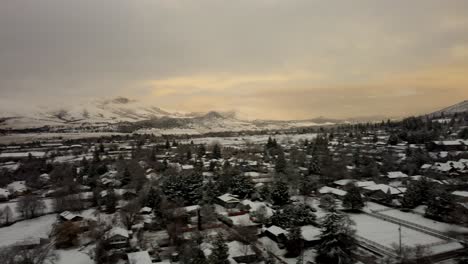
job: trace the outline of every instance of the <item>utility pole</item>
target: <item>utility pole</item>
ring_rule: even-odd
[[[401,224],[399,224],[399,229],[398,227],[399,233],[399,254],[401,258],[402,252],[402,239],[401,228]]]

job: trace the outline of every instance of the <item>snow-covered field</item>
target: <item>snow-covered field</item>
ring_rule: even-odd
[[[441,232],[455,231],[459,232],[468,233],[468,228],[436,221],[426,218],[421,215],[409,212],[403,212],[395,209],[379,212],[379,214],[387,215],[395,218],[410,222]]]
[[[84,252],[81,252],[77,250],[57,250],[56,253],[58,258],[56,264],[93,264],[94,262],[90,257],[89,255]]]
[[[225,146],[236,146],[250,144],[263,144],[267,142],[269,137],[275,138],[279,143],[297,142],[300,140],[306,140],[304,139],[310,140],[315,138],[317,134],[315,133],[310,133],[306,134],[291,134],[269,135],[257,135],[251,136],[229,137],[206,137],[189,139],[184,142],[187,143],[192,141],[196,144],[206,144],[211,145],[209,144],[219,143]]]
[[[350,214],[350,218],[355,222],[356,226],[355,226],[357,235],[387,247],[393,248],[393,245],[398,245],[399,241],[399,225],[376,218],[366,214]],[[408,228],[401,226],[402,244],[413,247],[417,245],[428,245],[434,243],[445,242],[442,239]]]
[[[118,135],[128,135],[124,133],[114,132],[81,132],[79,133],[31,133],[11,134],[0,136],[0,144],[26,143],[39,140],[44,140],[61,139],[65,140],[87,138],[94,138],[107,136]]]
[[[0,228],[0,247],[7,246],[11,245],[17,242],[23,241],[30,238],[48,238],[49,233],[52,229],[52,225],[56,222],[57,216],[56,214],[47,215],[33,219],[18,222],[10,226]]]

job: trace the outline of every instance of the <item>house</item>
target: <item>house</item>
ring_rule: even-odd
[[[151,258],[150,257],[148,251],[138,251],[140,252],[136,252],[128,253],[127,256],[128,260],[128,264],[152,264]]]
[[[247,245],[242,243],[238,241],[234,241],[227,243],[227,245],[229,249],[229,258],[233,259],[235,262],[233,263],[252,263],[257,261],[257,256],[255,252],[250,245]]]
[[[240,200],[234,195],[232,195],[227,193],[225,194],[220,196],[216,198],[216,203],[226,208],[227,208],[231,209],[236,207],[240,202]]]
[[[59,219],[62,221],[68,221],[75,222],[83,220],[83,217],[75,214],[69,211],[65,211],[59,214]]]
[[[406,190],[406,188],[399,188],[393,187],[389,185],[383,184],[378,184],[374,185],[368,186],[362,188],[364,192],[365,195],[367,196],[371,199],[377,201],[382,201],[386,200],[390,198],[396,198],[396,196],[403,194]]]
[[[287,240],[288,231],[280,227],[273,225],[263,230],[264,235],[276,242],[279,243],[285,243]]]
[[[128,230],[125,229],[120,227],[115,227],[106,232],[104,236],[110,247],[115,248],[123,248],[128,246],[130,236]]]

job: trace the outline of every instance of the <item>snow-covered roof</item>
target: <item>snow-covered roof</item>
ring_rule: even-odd
[[[389,193],[392,194],[398,194],[402,193],[407,189],[401,188],[397,188],[384,184],[375,184],[377,185],[373,185],[364,187],[365,190],[374,191],[375,191],[379,190],[384,192],[385,193],[391,192]]]
[[[194,169],[194,166],[192,165],[183,165],[180,167],[184,170],[189,170]]]
[[[74,214],[74,213],[67,211],[65,211],[61,213],[60,216],[60,217],[64,218],[64,219],[69,221],[75,218],[76,217],[81,217],[77,215]]]
[[[151,213],[152,212],[152,208],[148,207],[143,207],[140,211],[140,213]]]
[[[361,188],[364,187],[373,185],[377,184],[373,181],[359,181],[355,182],[355,184],[356,186]]]
[[[250,177],[259,177],[260,175],[260,173],[252,171],[248,172],[245,172],[244,175]]]
[[[344,196],[348,193],[346,191],[330,187],[326,186],[323,187],[319,189],[319,191],[320,194],[326,194],[330,193],[339,196]]]
[[[241,201],[238,198],[233,195],[232,195],[228,193],[224,194],[218,197],[217,198],[222,201],[226,203],[238,203]]]
[[[272,234],[276,236],[278,236],[282,234],[287,235],[288,233],[289,232],[284,229],[280,227],[273,225],[269,227],[264,230],[267,231]]]
[[[340,180],[334,181],[334,184],[342,186],[344,186],[350,183],[354,182],[354,180],[352,179],[342,179]]]
[[[128,230],[125,229],[120,227],[114,227],[108,231],[107,232],[105,237],[108,239],[113,237],[116,236],[121,236],[127,238],[129,238],[129,235]]]
[[[468,197],[468,191],[455,191],[451,193],[453,194],[452,195],[458,196],[461,197]]]
[[[150,257],[148,251],[139,251],[141,252],[136,252],[128,253],[127,255],[129,263],[130,264],[152,264],[152,262]]]
[[[408,175],[400,171],[394,171],[392,172],[388,172],[387,177],[391,179],[400,178],[407,178],[408,176]]]

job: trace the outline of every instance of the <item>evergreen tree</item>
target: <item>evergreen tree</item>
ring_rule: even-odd
[[[273,202],[275,205],[279,205],[281,206],[289,203],[290,201],[289,188],[287,184],[283,182],[279,181],[278,180],[275,184],[271,193],[271,198]]]
[[[399,143],[399,139],[397,135],[393,134],[391,134],[388,140],[388,144],[391,145],[397,145]]]
[[[231,262],[228,260],[229,254],[229,250],[227,245],[226,245],[222,235],[218,235],[215,240],[213,244],[213,248],[211,253],[208,259],[208,263],[211,264],[228,264]]]
[[[340,213],[335,210],[333,210],[325,216],[322,225],[322,232],[317,250],[316,262],[320,264],[351,264],[355,262],[353,258],[353,251],[355,250],[357,243],[354,236],[355,231],[351,227],[353,223],[345,214]]]
[[[212,153],[212,157],[215,159],[219,159],[222,158],[221,147],[219,144],[215,144],[213,147]]]
[[[286,257],[298,257],[301,253],[303,249],[303,238],[301,232],[301,228],[299,227],[293,227],[289,229],[288,238],[287,236],[286,251],[287,249]]]
[[[278,210],[274,212],[273,216],[271,218],[271,223],[274,225],[279,226],[283,228],[293,228],[291,227],[310,225],[315,223],[316,216],[310,207],[304,204],[299,204],[297,205],[289,205],[285,206],[282,210]]]
[[[128,168],[129,167],[125,167],[122,177],[122,181],[121,181],[123,186],[124,186],[128,185],[131,181],[131,174]]]
[[[453,196],[445,190],[441,190],[439,191],[433,191],[429,198],[427,202],[427,207],[425,213],[426,216],[433,219],[444,221],[452,221],[455,219],[451,219],[452,213],[454,212],[455,204]]]
[[[201,176],[194,173],[186,173],[188,174],[176,175],[171,175],[163,181],[163,186],[162,190],[169,200],[174,201],[181,198],[185,201],[186,204],[191,205],[196,204],[200,201],[203,196],[203,179]]]
[[[161,195],[157,189],[153,187],[151,187],[146,198],[146,206],[152,208],[154,213],[157,214],[160,212],[161,205],[162,201],[162,199]]]
[[[360,190],[356,185],[352,184],[349,186],[347,186],[347,192],[343,199],[343,207],[353,210],[359,210],[363,208],[364,207],[364,203]]]
[[[206,153],[206,151],[205,144],[204,146],[203,144],[199,146],[197,150],[197,154],[198,158],[199,158],[203,157]]]
[[[114,191],[114,189],[109,189],[108,191],[107,189],[107,194],[104,198],[104,204],[108,213],[113,213],[116,211],[117,201],[117,197]]]
[[[279,151],[278,156],[276,160],[275,167],[275,171],[278,173],[284,173],[286,169],[287,165],[287,164],[284,153],[281,149],[281,151]]]
[[[320,167],[319,164],[318,156],[316,155],[315,154],[312,158],[311,162],[309,164],[308,171],[309,175],[320,175],[321,173]]]
[[[231,182],[230,189],[232,194],[237,195],[242,198],[244,198],[250,195],[254,192],[255,192],[255,187],[250,177],[244,176],[243,174],[239,174],[232,177]]]

